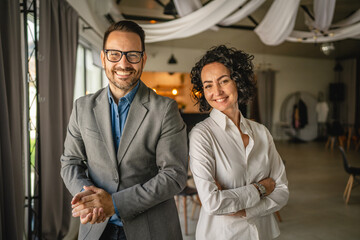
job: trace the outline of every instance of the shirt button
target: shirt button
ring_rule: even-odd
[[[119,118],[119,115],[117,115],[117,118]]]
[[[117,177],[115,177],[114,180],[117,184],[118,182],[119,181]]]

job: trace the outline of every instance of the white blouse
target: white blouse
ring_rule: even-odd
[[[234,239],[255,240],[272,239],[278,236],[280,232],[276,221],[272,213],[278,211],[287,203],[289,195],[288,186],[284,164],[275,147],[272,137],[265,126],[247,119],[240,115],[240,130],[249,136],[249,143],[245,149],[239,130],[227,116],[214,108],[209,117],[195,126],[190,133],[190,166],[202,205],[196,231],[196,240],[229,240]],[[258,182],[267,177],[274,178],[276,186],[273,192],[265,198],[260,199],[259,193],[252,183]],[[227,216],[243,209],[246,211],[246,217]],[[215,183],[215,178],[219,183],[225,190],[219,190]]]

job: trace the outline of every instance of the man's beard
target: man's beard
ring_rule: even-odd
[[[110,82],[117,88],[121,90],[125,90],[125,91],[133,88],[137,83],[140,78],[142,71],[142,67],[137,71],[133,68],[127,68],[123,69],[118,67],[115,67],[110,70],[107,70],[106,74]],[[121,80],[116,81],[116,71],[118,71],[131,72],[130,77],[130,78],[125,81]]]

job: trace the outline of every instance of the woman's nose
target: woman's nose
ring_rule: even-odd
[[[217,95],[221,95],[223,91],[222,90],[221,86],[219,84],[215,84],[214,89],[214,94]]]

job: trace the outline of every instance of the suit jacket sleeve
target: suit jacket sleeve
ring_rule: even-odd
[[[64,152],[60,159],[61,163],[61,175],[66,186],[73,196],[82,190],[83,186],[87,186],[94,185],[88,177],[86,173],[87,166],[86,166],[85,162],[87,158],[84,144],[83,139],[80,132],[77,120],[77,100],[74,104],[67,129],[67,133],[64,145]]]
[[[124,222],[129,219],[133,218],[152,207],[171,198],[185,187],[187,178],[187,172],[188,152],[186,128],[184,123],[180,115],[175,101],[169,101],[163,116],[159,120],[161,123],[161,133],[156,148],[156,164],[159,170],[157,174],[146,182],[142,184],[138,184],[115,193],[112,196],[121,218]]]

